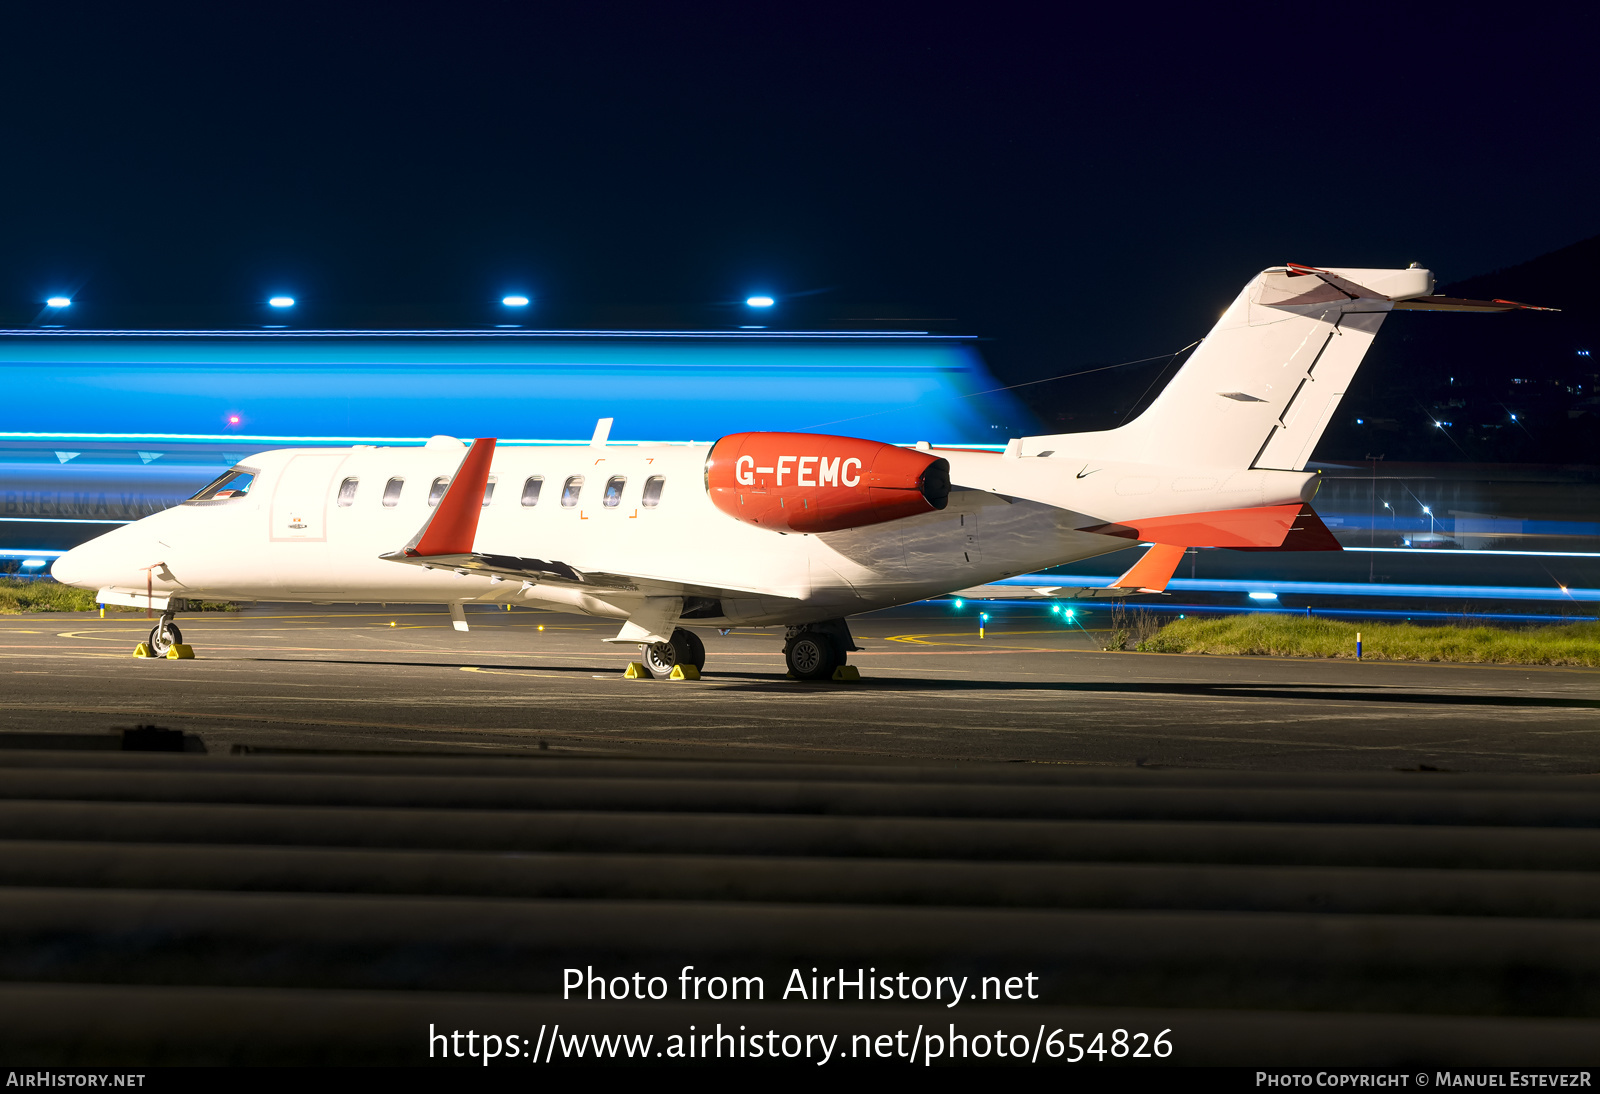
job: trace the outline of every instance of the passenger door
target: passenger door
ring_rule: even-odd
[[[275,541],[322,542],[326,540],[326,513],[331,483],[338,468],[347,457],[346,452],[304,454],[293,457],[284,468],[274,490],[270,521],[270,538]]]

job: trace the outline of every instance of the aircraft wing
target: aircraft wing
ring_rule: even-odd
[[[472,443],[435,509],[415,536],[400,550],[379,555],[384,560],[459,573],[514,578],[530,582],[591,589],[597,593],[612,592],[640,593],[649,596],[756,596],[794,600],[799,598],[771,590],[684,582],[661,577],[601,571],[582,570],[565,562],[474,551],[477,527],[495,445],[494,438],[479,438]]]
[[[1085,598],[1120,598],[1144,591],[1137,588],[1011,585],[1001,584],[987,584],[956,591],[946,595],[959,599],[988,600],[1076,599]]]
[[[1185,553],[1185,547],[1154,542],[1128,571],[1107,587],[1023,586],[992,584],[974,587],[949,594],[964,599],[1029,599],[1106,598],[1126,597],[1135,593],[1163,593]]]
[[[601,571],[582,570],[563,562],[479,552],[465,552],[430,555],[407,555],[402,552],[392,552],[379,556],[385,560],[421,566],[425,568],[451,570],[462,574],[495,575],[543,584],[591,589],[598,593],[620,591],[655,596],[692,596],[715,597],[750,596],[796,600],[793,596],[767,589],[683,582],[664,577]]]

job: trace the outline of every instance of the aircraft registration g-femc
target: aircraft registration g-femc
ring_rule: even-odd
[[[148,649],[157,656],[182,639],[172,618],[195,600],[434,603],[448,606],[457,629],[467,629],[463,605],[517,603],[560,608],[623,621],[612,642],[638,643],[653,675],[704,664],[705,650],[692,628],[785,627],[788,669],[802,679],[829,679],[853,651],[847,616],[954,592],[975,595],[1118,596],[1163,590],[1187,547],[1336,551],[1338,544],[1310,508],[1318,477],[1304,468],[1383,320],[1393,310],[1509,311],[1526,305],[1435,296],[1427,269],[1324,269],[1289,264],[1254,277],[1143,415],[1118,429],[1012,439],[1003,453],[890,444],[844,436],[754,432],[729,435],[709,445],[610,446],[605,418],[588,446],[496,448],[495,440],[436,437],[420,448],[280,449],[250,456],[182,505],[117,529],[68,552],[51,569],[58,581],[98,590],[100,602],[160,609]],[[1151,544],[1137,563],[1109,587],[1017,589],[991,582],[1127,548]]]

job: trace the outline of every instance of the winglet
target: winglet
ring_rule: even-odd
[[[1130,569],[1108,587],[1136,589],[1143,592],[1163,592],[1185,553],[1184,546],[1155,543]]]
[[[472,553],[496,442],[495,438],[477,438],[469,448],[438,505],[419,531],[404,548],[404,555],[416,557]]]

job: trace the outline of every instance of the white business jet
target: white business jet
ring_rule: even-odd
[[[610,446],[605,418],[588,446],[496,448],[495,440],[436,437],[421,447],[273,450],[248,457],[184,504],[117,529],[66,553],[51,568],[57,581],[97,590],[100,602],[160,610],[147,650],[158,657],[183,640],[173,617],[196,600],[431,603],[447,606],[457,629],[466,630],[465,604],[538,604],[623,621],[612,642],[638,644],[651,674],[704,665],[705,647],[692,628],[783,627],[788,669],[802,680],[830,679],[854,648],[846,617],[953,592],[971,595],[1119,596],[1164,590],[1186,548],[1339,549],[1309,506],[1318,482],[1304,467],[1384,318],[1394,309],[1507,311],[1523,304],[1435,297],[1427,269],[1320,269],[1292,264],[1268,269],[1250,281],[1175,377],[1141,416],[1116,430],[1016,438],[1000,453],[794,433],[741,433],[707,445]],[[1103,589],[995,587],[1001,579],[1117,551],[1139,542],[1152,545],[1127,573]]]

